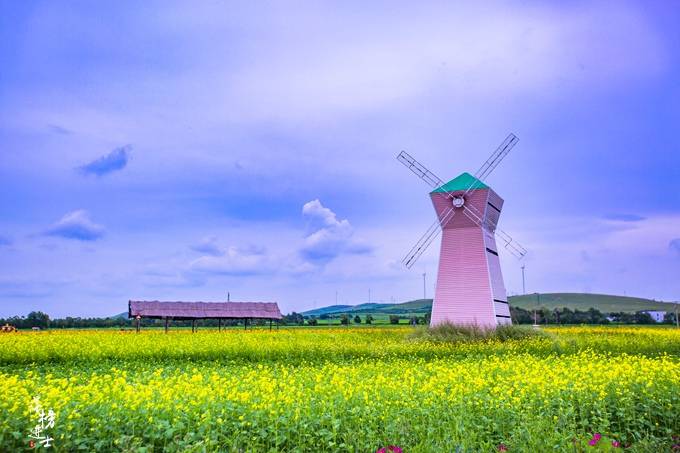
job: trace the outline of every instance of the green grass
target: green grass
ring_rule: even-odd
[[[510,325],[500,326],[494,329],[486,329],[474,325],[466,326],[444,323],[431,328],[423,326],[419,327],[411,334],[411,338],[433,342],[456,343],[475,342],[496,340],[501,342],[511,340],[518,340],[532,338],[544,338],[549,336],[545,331],[527,326]]]

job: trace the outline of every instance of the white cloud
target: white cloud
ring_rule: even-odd
[[[366,255],[373,251],[372,247],[354,238],[354,229],[347,219],[339,219],[334,212],[316,199],[303,205],[302,212],[308,221],[309,231],[300,245],[293,242],[273,244],[276,249],[272,252],[261,246],[222,246],[217,236],[210,236],[189,247],[193,250],[202,253],[202,256],[190,262],[186,272],[205,274],[246,276],[250,275],[277,274],[281,276],[294,276],[318,271],[331,261],[341,256],[349,256]]]
[[[313,219],[320,219],[325,225],[332,226],[344,225],[349,226],[348,220],[338,221],[335,213],[328,208],[324,207],[318,199],[315,199],[304,204],[302,211],[303,215],[306,215]]]
[[[522,234],[522,240],[529,250],[527,257],[520,262],[504,253],[500,254],[507,288],[514,293],[521,293],[522,285],[520,265],[526,264],[527,292],[589,291],[610,294],[623,294],[670,299],[677,290],[677,280],[671,276],[677,272],[677,264],[673,262],[671,240],[680,236],[680,218],[676,216],[647,215],[643,220],[633,222],[625,220],[607,220],[599,218],[573,217],[526,219]]]
[[[233,275],[237,276],[266,274],[274,272],[277,267],[271,258],[267,255],[265,250],[260,248],[239,248],[231,245],[222,255],[214,256],[203,256],[191,262],[189,267],[191,271],[203,273],[222,275]]]
[[[165,262],[180,243],[177,261],[162,275],[131,275],[119,285],[134,294],[138,284],[178,287],[192,282],[186,275],[200,277],[206,295],[223,276],[268,271],[259,278],[232,278],[248,285],[248,291],[266,291],[294,305],[340,291],[363,298],[370,277],[374,296],[382,285],[387,295],[409,297],[421,294],[420,271],[428,267],[428,282],[433,285],[439,247],[435,243],[410,272],[397,263],[434,217],[424,187],[393,159],[399,149],[406,149],[445,178],[456,170],[476,168],[508,130],[515,130],[522,139],[521,151],[493,176],[508,204],[502,222],[516,221],[517,228],[505,228],[530,249],[528,287],[579,290],[583,282],[607,277],[619,257],[604,258],[606,250],[651,244],[676,266],[665,268],[656,257],[647,260],[631,255],[649,280],[637,282],[644,291],[678,294],[676,278],[657,284],[654,275],[679,269],[667,242],[680,233],[653,240],[654,232],[622,232],[616,238],[598,232],[592,218],[562,220],[529,237],[537,220],[523,217],[521,211],[560,216],[565,183],[553,189],[539,185],[560,161],[563,174],[580,175],[595,155],[597,163],[631,158],[630,168],[660,171],[673,167],[668,144],[651,143],[646,153],[624,152],[612,131],[628,125],[629,135],[643,141],[650,127],[625,102],[600,125],[591,118],[614,97],[634,103],[641,93],[661,91],[673,78],[668,64],[672,41],[654,12],[634,3],[545,5],[510,2],[488,5],[393,5],[388,15],[365,3],[359,15],[353,5],[260,8],[215,2],[188,9],[170,4],[144,13],[145,27],[125,26],[140,19],[138,9],[120,10],[125,39],[94,23],[89,10],[46,5],[35,9],[27,38],[14,68],[37,61],[51,61],[52,77],[39,83],[22,77],[0,109],[0,118],[9,133],[1,158],[5,193],[17,188],[27,203],[17,225],[49,205],[80,200],[80,207],[110,201],[107,227],[117,235],[99,246],[96,260],[65,241],[48,241],[60,250],[0,253],[0,263],[29,275],[70,273],[91,276],[151,261]],[[72,168],[90,160],[91,149],[111,149],[123,143],[135,143],[135,163],[111,179],[74,178]],[[319,202],[308,205],[304,217],[316,226],[305,234],[291,224],[301,201],[333,192],[333,207],[353,222],[341,219]],[[97,236],[97,224],[94,233],[63,226],[51,234],[82,240]],[[268,253],[229,252],[228,244],[265,244]],[[514,289],[521,288],[519,265],[513,260],[504,270]],[[79,285],[66,297],[45,303],[71,305],[77,313]],[[624,196],[611,198],[611,212],[626,212],[630,203]],[[48,124],[57,124],[42,147],[34,142]],[[261,193],[281,208],[262,214]],[[371,254],[357,254],[368,247],[355,239],[360,225],[361,237],[377,249]],[[122,55],[151,55],[143,43],[153,43],[154,58],[116,58]],[[658,197],[667,213],[676,208],[671,197]],[[652,115],[657,132],[673,124]],[[73,57],[82,54],[104,55],[94,63]],[[195,243],[207,230],[228,242],[211,238]],[[70,265],[52,266],[56,254]],[[551,205],[532,202],[544,193]],[[589,130],[581,142],[572,130]],[[5,221],[14,238],[23,234]],[[665,151],[669,165],[657,166]],[[593,174],[582,173],[582,180],[593,182]],[[71,75],[82,72],[86,85]]]
[[[285,121],[335,114],[377,110],[389,105],[425,95],[434,87],[447,87],[451,94],[460,98],[486,100],[501,95],[521,95],[541,90],[570,89],[587,84],[601,87],[660,72],[665,66],[664,51],[654,30],[638,10],[622,5],[615,9],[593,5],[583,8],[541,8],[510,4],[491,8],[448,5],[444,8],[423,8],[416,14],[402,12],[378,21],[353,18],[352,35],[346,35],[346,19],[334,16],[297,17],[300,29],[318,33],[318,40],[309,40],[307,34],[274,25],[275,44],[267,50],[268,56],[237,68],[228,68],[230,84],[224,91],[217,93],[243,106],[238,112],[239,117],[266,118],[273,116]],[[600,27],[603,19],[616,26]],[[318,23],[324,23],[323,33],[317,31]]]
[[[653,216],[637,222],[618,222],[618,227],[607,236],[603,242],[604,247],[634,256],[661,256],[667,253],[669,243],[680,235],[680,216]]]
[[[203,5],[187,16],[185,7],[166,6],[148,26],[148,32],[164,36],[170,31],[181,39],[194,64],[178,74],[170,75],[165,71],[138,74],[132,87],[122,84],[115,96],[143,103],[134,119],[112,112],[90,111],[74,104],[68,109],[36,111],[44,122],[66,121],[70,129],[85,123],[114,134],[118,131],[155,137],[154,143],[171,142],[185,129],[179,128],[168,134],[168,118],[179,124],[204,124],[217,137],[224,137],[225,124],[276,120],[287,123],[313,118],[337,120],[336,114],[383,111],[405,101],[432,94],[455,97],[458,102],[517,96],[540,92],[542,97],[590,87],[608,89],[641,77],[657,75],[667,67],[667,53],[656,31],[641,9],[624,3],[613,7],[594,4],[556,7],[531,6],[511,3],[491,7],[451,5],[422,7],[416,12],[396,7],[394,14],[358,16],[342,9],[316,10],[310,5],[297,9],[258,11],[225,7]],[[233,41],[231,20],[240,22],[237,28],[255,30],[259,40]],[[174,93],[169,105],[156,98],[148,99],[156,91]],[[205,44],[205,34],[224,37]],[[20,120],[36,125],[34,114]],[[229,56],[216,61],[215,54]],[[353,33],[346,33],[350,22]],[[78,23],[88,23],[85,16]]]
[[[330,261],[343,254],[367,254],[373,249],[366,244],[353,239],[354,230],[347,219],[339,220],[333,211],[323,206],[319,200],[317,199],[305,203],[301,212],[315,223],[321,223],[320,227],[306,237],[300,252],[303,257],[311,261],[323,263]]]

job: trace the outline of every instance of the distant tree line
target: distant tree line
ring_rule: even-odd
[[[51,319],[48,314],[41,311],[32,311],[26,316],[16,316],[5,318],[0,318],[0,325],[8,324],[19,329],[23,329],[38,328],[42,329],[53,328],[78,328],[97,327],[101,328],[116,327],[122,327],[131,325],[128,319],[115,317],[107,318],[91,318],[69,317],[57,319]]]
[[[536,323],[543,324],[574,325],[583,324],[607,324],[611,323],[630,324],[657,324],[649,313],[641,311],[634,313],[619,312],[606,314],[594,308],[586,310],[571,309],[564,307],[553,309],[543,308],[536,310]],[[321,314],[318,318],[313,315],[308,317],[295,312],[284,317],[285,323],[297,325],[319,325],[319,320],[339,319],[341,325],[360,324],[372,324],[374,320],[373,315],[367,314],[362,318],[359,313],[353,315],[346,313]],[[393,324],[429,324],[431,314],[427,313],[423,316],[392,314],[388,315],[388,323]],[[511,306],[510,311],[513,322],[519,324],[534,324],[534,311]],[[664,319],[663,324],[675,324],[675,316],[673,312],[667,312]]]
[[[535,311],[536,321],[539,324],[567,325],[572,324],[607,324],[611,323],[628,324],[657,324],[650,314],[640,311],[633,313],[620,312],[605,314],[594,308],[586,310],[572,310],[565,307],[555,309],[541,308]],[[17,316],[6,318],[0,318],[0,325],[8,324],[20,329],[30,329],[36,327],[41,329],[52,328],[132,328],[135,324],[135,320],[124,317],[90,318],[71,317],[52,319],[43,311],[32,311],[26,316]],[[302,313],[293,312],[284,316],[280,322],[283,325],[319,325],[319,320],[339,319],[341,325],[362,324],[372,324],[376,321],[371,314],[353,316],[347,313],[304,317]],[[389,324],[427,325],[430,321],[430,312],[423,316],[390,314],[388,318]],[[534,324],[534,311],[511,306],[510,311],[513,323],[522,324]],[[140,323],[142,327],[164,326],[164,319],[142,319]],[[196,327],[217,327],[219,321],[215,319],[196,320]],[[243,319],[223,319],[220,324],[225,327],[243,325]],[[192,324],[190,320],[171,320],[171,327],[188,327]],[[675,313],[669,310],[663,319],[663,324],[675,324]],[[268,325],[268,320],[248,319],[248,325]]]
[[[38,311],[32,311],[26,316],[15,316],[7,318],[0,318],[0,325],[8,324],[19,329],[30,329],[36,327],[41,329],[54,328],[133,328],[136,324],[136,320],[125,317],[87,318],[71,317],[51,319],[48,314]],[[143,327],[164,326],[165,321],[162,319],[141,319],[139,324]],[[202,320],[196,320],[196,326],[201,327],[218,327],[218,319],[204,319]],[[242,319],[224,319],[220,322],[222,326],[243,326],[244,322]],[[171,327],[190,327],[192,324],[191,320],[171,320]],[[248,325],[268,325],[268,320],[260,319],[248,319]]]
[[[0,325],[8,324],[19,329],[37,327],[42,329],[50,327],[53,323],[47,314],[40,311],[32,311],[25,317],[16,316],[3,319],[0,318]]]
[[[603,324],[615,323],[626,324],[657,324],[648,312],[641,311],[631,313],[621,312],[605,314],[594,308],[582,311],[577,309],[573,310],[565,307],[552,309],[544,308],[537,309],[536,311],[511,306],[510,309],[512,319],[514,323],[523,324],[534,324],[534,313],[538,324]],[[671,324],[675,323],[675,314],[672,312],[667,312],[662,323]]]
[[[301,313],[293,312],[283,316],[281,323],[284,325],[303,325],[304,323],[304,317]]]

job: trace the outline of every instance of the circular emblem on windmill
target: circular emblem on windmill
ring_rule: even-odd
[[[453,197],[452,203],[455,208],[462,208],[465,202],[464,198],[461,196],[457,196]]]

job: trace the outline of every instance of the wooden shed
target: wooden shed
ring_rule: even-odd
[[[276,302],[186,302],[138,301],[130,300],[128,306],[128,316],[137,320],[137,331],[139,331],[141,318],[158,319],[165,319],[165,332],[167,332],[169,320],[192,320],[192,332],[195,332],[195,319],[218,319],[218,328],[221,330],[221,319],[244,319],[244,328],[247,328],[248,320],[263,319],[270,321],[270,330],[273,321],[278,321],[283,318]]]

